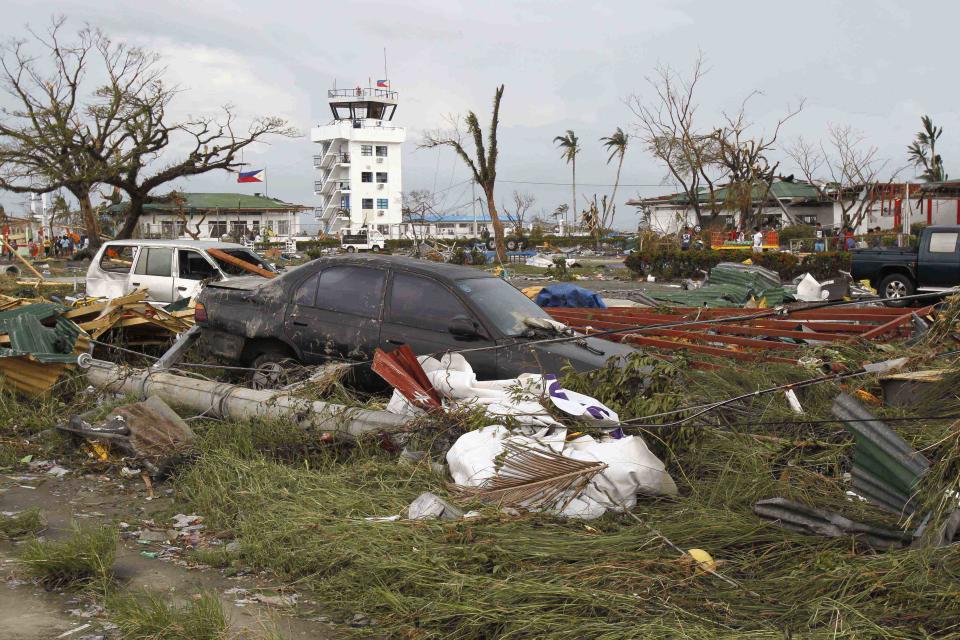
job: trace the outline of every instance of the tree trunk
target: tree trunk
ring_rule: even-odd
[[[572,200],[570,213],[571,217],[571,225],[576,219],[576,171],[575,154],[572,159]],[[571,234],[568,227],[567,231],[567,235]]]
[[[101,240],[99,222],[91,202],[89,190],[84,191],[79,189],[71,192],[77,199],[79,203],[82,218],[86,227],[86,232],[91,249],[96,250],[101,244]]]
[[[130,199],[129,206],[125,215],[123,224],[116,237],[118,239],[130,239],[135,231],[143,213],[144,197],[137,195],[127,194]]]
[[[507,262],[504,233],[504,228],[495,205],[494,196],[494,188],[492,184],[490,185],[484,185],[484,191],[487,202],[487,206],[491,221],[494,228],[494,233],[496,252],[498,260],[502,263]]]

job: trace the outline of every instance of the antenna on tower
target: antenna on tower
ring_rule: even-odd
[[[386,48],[385,46],[383,50],[384,52],[384,77],[388,82],[389,84],[389,77],[387,69],[387,55]]]

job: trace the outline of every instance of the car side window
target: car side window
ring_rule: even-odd
[[[178,272],[180,278],[194,280],[202,280],[218,276],[217,270],[205,259],[201,253],[191,250],[178,250]]]
[[[929,252],[934,253],[954,253],[956,250],[958,237],[960,236],[957,232],[933,232],[930,237],[929,246]]]
[[[135,271],[137,275],[168,277],[172,276],[172,265],[173,249],[169,248],[156,247],[142,248]]]
[[[390,322],[446,333],[451,319],[456,316],[473,317],[460,300],[443,285],[431,279],[395,272],[391,289],[388,316]]]
[[[294,302],[299,305],[311,306],[315,305],[316,294],[321,273],[317,273],[307,279],[299,286],[294,295]]]
[[[342,267],[330,267],[320,272],[315,304],[317,308],[375,318],[379,317],[385,284],[385,271],[364,267],[344,266]]]
[[[111,245],[105,249],[100,259],[99,266],[101,270],[112,273],[121,273],[126,274],[130,272],[136,255],[137,249],[136,245]]]

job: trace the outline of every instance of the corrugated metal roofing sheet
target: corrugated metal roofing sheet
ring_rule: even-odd
[[[749,301],[751,297],[757,300],[765,298],[769,306],[779,305],[784,301],[785,292],[777,273],[754,265],[746,265],[735,263],[721,263],[711,269],[706,285],[700,288],[686,291],[672,291],[650,292],[650,296],[656,300],[694,307],[704,306],[713,307],[722,307],[741,306]]]
[[[86,350],[89,344],[88,338],[76,324],[59,314],[67,308],[51,303],[38,303],[23,306],[0,313],[0,371],[6,381],[25,393],[36,395],[50,388],[64,371],[76,363],[78,354]]]

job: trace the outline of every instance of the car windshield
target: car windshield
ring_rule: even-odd
[[[467,296],[498,329],[507,336],[520,336],[526,328],[524,322],[526,318],[550,318],[544,310],[518,290],[503,280],[493,277],[458,280],[457,285]]]

